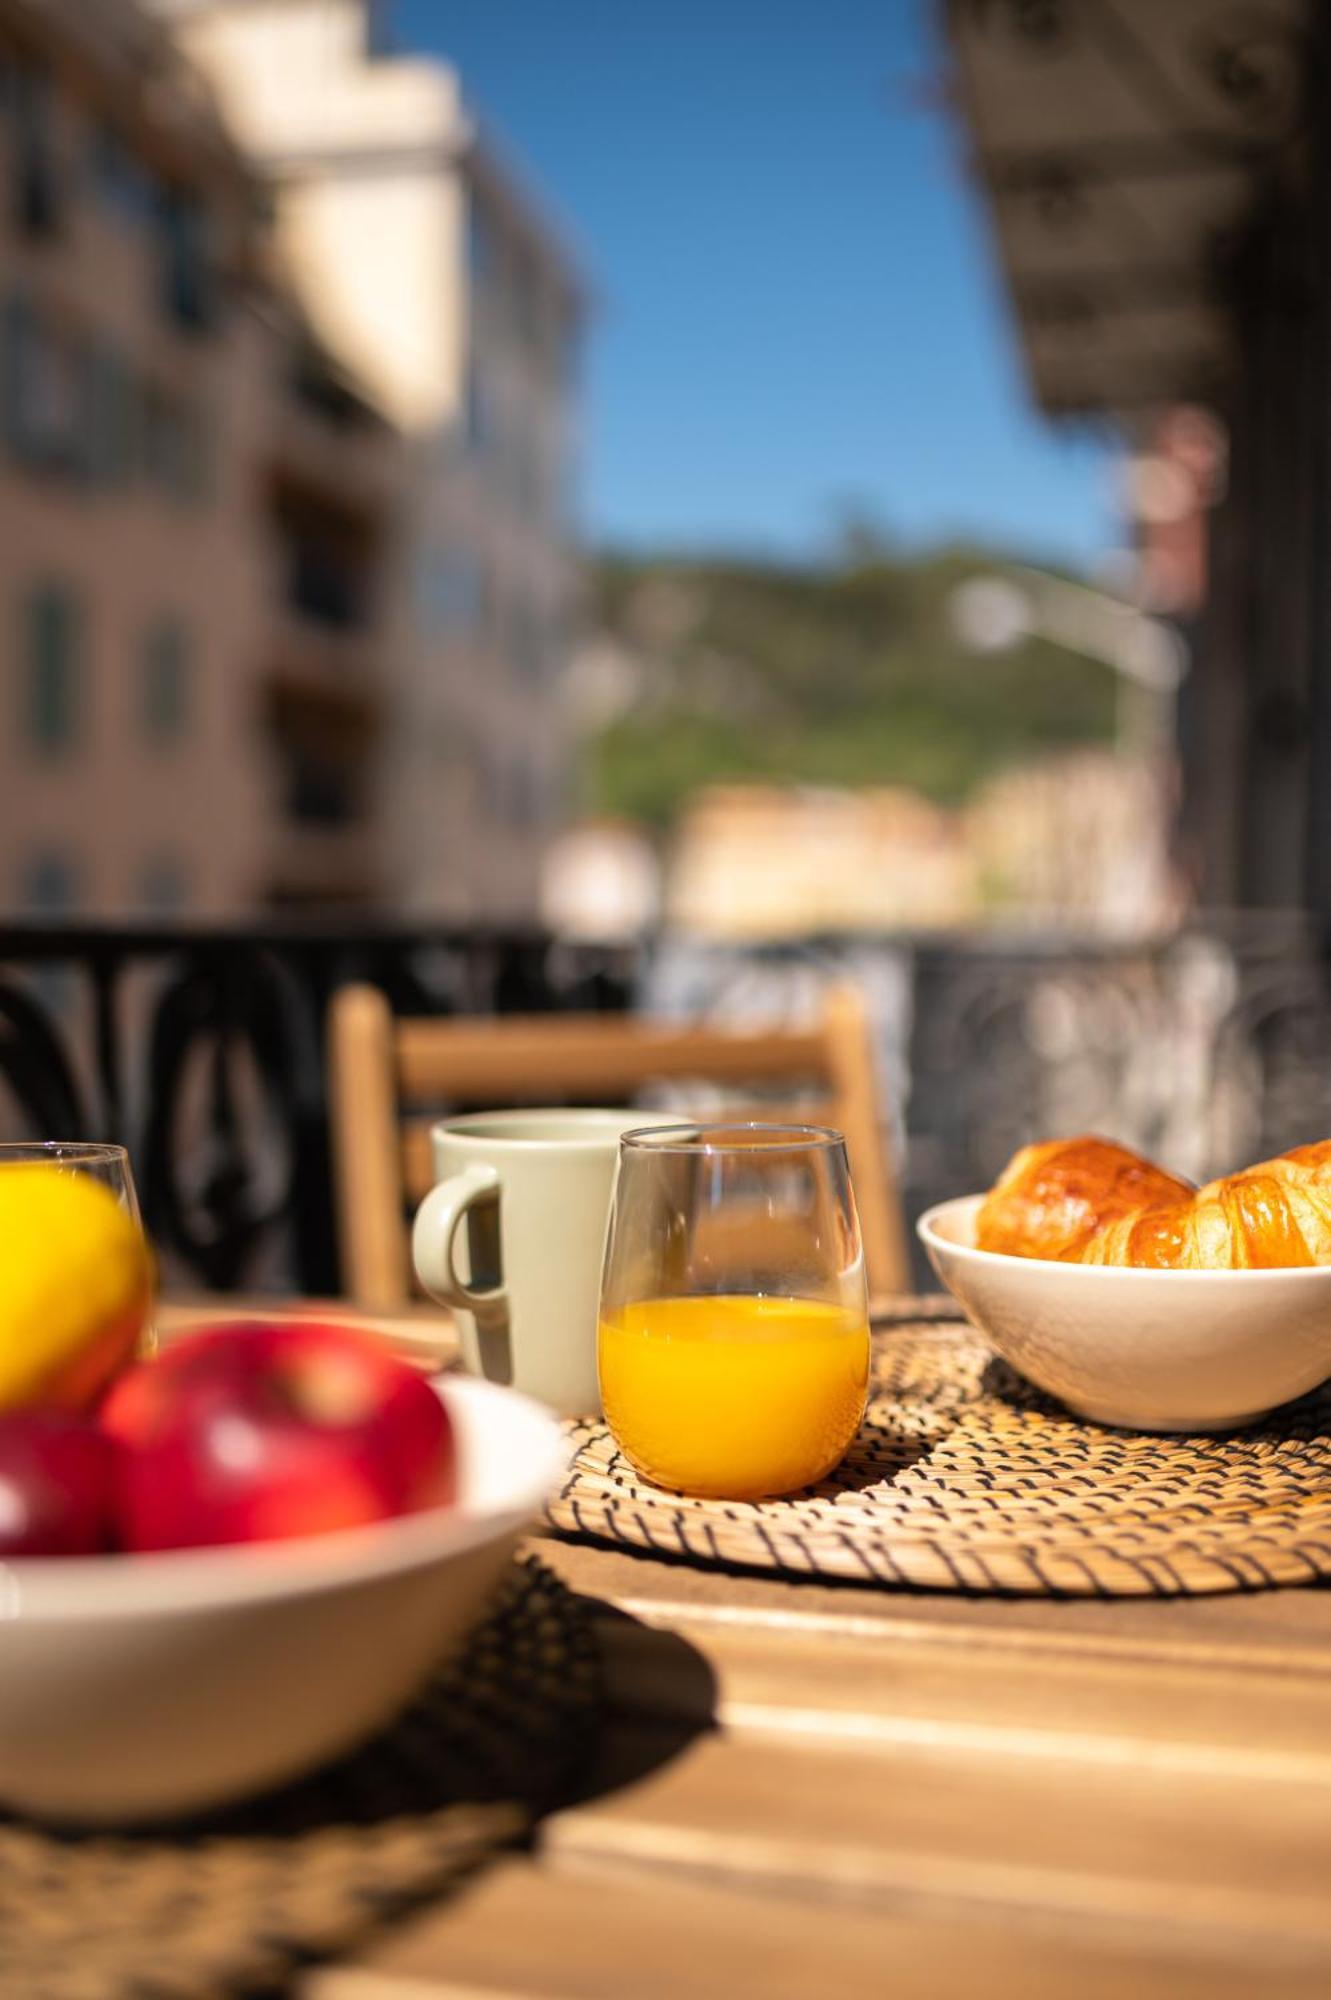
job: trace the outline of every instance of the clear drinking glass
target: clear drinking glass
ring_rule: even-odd
[[[0,1143],[0,1166],[43,1164],[65,1172],[85,1174],[107,1187],[142,1232],[142,1222],[137,1193],[127,1152],[122,1146],[89,1142],[44,1141],[38,1142]],[[139,1338],[140,1353],[150,1353],[156,1350],[156,1331],[150,1316]]]
[[[600,1385],[606,1417],[619,1448],[641,1474],[662,1487],[699,1496],[750,1500],[795,1491],[825,1476],[842,1458],[864,1415],[870,1356],[866,1284],[859,1226],[842,1135],[814,1127],[741,1124],[665,1126],[629,1132],[622,1139],[603,1270],[598,1350]]]
[[[45,1141],[41,1142],[0,1144],[0,1164],[45,1164],[65,1171],[83,1173],[107,1186],[138,1226],[142,1226],[139,1204],[127,1152],[122,1146],[87,1142]]]

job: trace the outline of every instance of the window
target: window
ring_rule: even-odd
[[[537,324],[534,331],[533,351],[543,388],[560,388],[567,374],[569,332],[573,318],[567,305],[551,283],[543,285]]]
[[[524,598],[514,605],[510,643],[512,664],[520,678],[530,685],[536,685],[542,678],[543,657],[541,623],[536,611],[530,600]]]
[[[155,914],[166,915],[179,911],[186,903],[188,881],[186,868],[177,855],[164,851],[148,857],[140,871],[138,897],[141,906]]]
[[[17,457],[25,457],[30,426],[30,384],[34,365],[35,317],[29,301],[21,295],[11,294],[5,301],[1,328],[4,420],[5,441],[10,451]]]
[[[368,608],[359,570],[335,538],[316,534],[294,537],[288,545],[288,602],[297,613],[313,622],[335,630],[358,630],[367,622]]]
[[[218,323],[220,299],[210,213],[198,199],[181,189],[165,194],[161,206],[163,302],[169,317],[183,330],[193,333],[207,332]]]
[[[71,592],[59,585],[47,584],[32,591],[24,606],[21,660],[25,683],[25,729],[28,742],[46,755],[57,754],[71,746],[78,732],[82,684],[82,634],[79,607]]]
[[[26,86],[25,80],[30,67],[17,54],[7,49],[0,49],[0,117],[13,118],[16,114]]]
[[[77,899],[78,883],[77,869],[66,854],[57,850],[39,849],[28,856],[22,866],[19,894],[22,907],[35,914],[53,916],[65,914],[72,909]]]
[[[299,745],[289,748],[286,773],[286,811],[292,820],[306,826],[333,829],[353,825],[360,816],[361,802],[355,769],[342,759]]]
[[[556,383],[570,390],[577,384],[580,374],[581,350],[580,328],[576,313],[564,312],[561,317],[553,338],[553,372]]]
[[[3,323],[3,377],[5,436],[17,460],[32,467],[77,470],[83,448],[81,437],[87,392],[87,376],[84,353],[67,331],[39,313],[29,300],[15,293],[5,303]]]
[[[8,295],[0,309],[0,406],[5,444],[16,461],[31,469],[63,474],[108,489],[140,476],[173,499],[193,502],[205,498],[210,488],[212,434],[207,409],[152,380],[140,381],[114,340],[88,334],[39,308],[21,292]]]
[[[484,203],[473,194],[467,206],[467,260],[469,274],[475,286],[482,286],[493,274],[496,250],[493,223]]]
[[[53,233],[59,224],[59,177],[52,114],[52,95],[48,78],[37,70],[22,70],[15,73],[12,105],[15,169],[13,196],[15,220],[27,234],[41,236]]]
[[[110,214],[127,223],[140,226],[146,224],[158,213],[162,197],[159,186],[118,130],[109,124],[94,130],[89,145],[89,177],[96,200]]]
[[[371,566],[374,552],[363,523],[307,491],[289,487],[277,495],[274,507],[275,526],[283,546],[287,605],[301,617],[332,629],[362,630],[373,615]]]
[[[464,549],[429,548],[421,556],[417,574],[417,600],[422,625],[427,632],[434,634],[462,633],[474,630],[481,616],[481,587],[479,570],[474,554]]]
[[[139,414],[139,447],[144,475],[173,499],[196,500],[206,494],[209,472],[209,442],[205,418],[195,405],[188,403],[152,382],[143,389]]]
[[[143,652],[142,719],[144,733],[150,742],[161,745],[175,741],[184,733],[188,711],[188,646],[184,628],[173,615],[165,615],[148,629]]]
[[[133,470],[136,452],[136,393],[134,381],[117,347],[103,339],[87,355],[85,375],[84,471],[90,483],[104,487],[117,487],[129,479]]]
[[[482,457],[494,447],[496,428],[493,401],[474,355],[469,362],[467,371],[465,428],[467,445],[474,454]]]
[[[529,256],[515,246],[509,269],[509,308],[514,334],[523,345],[533,349],[536,345],[539,335],[541,302],[541,282],[539,274]]]

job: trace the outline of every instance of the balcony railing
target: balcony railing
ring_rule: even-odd
[[[338,1290],[323,1052],[325,1007],[330,993],[347,978],[379,983],[403,1012],[442,1013],[621,1007],[629,1000],[633,966],[621,953],[562,949],[536,933],[279,926],[9,926],[0,930],[0,1137],[108,1138],[129,1145],[147,1223],[171,1279],[222,1290],[246,1286],[328,1293]]]
[[[213,1288],[337,1290],[338,1267],[330,1183],[324,1019],[329,994],[345,979],[374,980],[403,1013],[498,1012],[641,1006],[678,1015],[766,1022],[800,1013],[826,979],[854,977],[865,991],[877,1039],[885,1120],[912,1216],[934,1199],[986,1185],[1016,1146],[1032,1137],[1092,1129],[1125,1139],[1198,1179],[1331,1131],[1331,981],[1321,938],[1299,920],[1219,923],[1138,945],[870,936],[811,939],[766,948],[727,948],[662,937],[639,950],[566,946],[536,932],[294,924],[122,928],[13,926],[0,930],[0,1136],[115,1137],[130,1145],[147,1220],[171,1278]]]

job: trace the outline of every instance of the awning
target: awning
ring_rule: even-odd
[[[1223,388],[1231,363],[1233,332],[1226,277],[1242,233],[1278,163],[1297,159],[1314,0],[943,0],[976,168],[987,192],[1035,398],[1049,414],[1123,413],[1182,400],[1205,401]]]

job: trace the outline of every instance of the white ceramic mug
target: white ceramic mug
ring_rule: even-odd
[[[518,1388],[569,1416],[598,1413],[597,1324],[602,1256],[621,1133],[644,1124],[643,1113],[626,1110],[556,1109],[478,1113],[441,1121],[431,1129],[433,1160],[438,1182],[417,1211],[412,1244],[415,1272],[428,1293],[457,1312],[464,1364],[474,1374]]]

